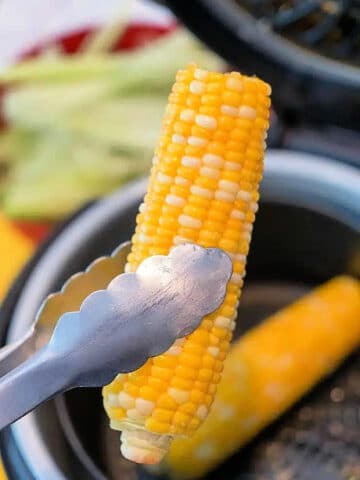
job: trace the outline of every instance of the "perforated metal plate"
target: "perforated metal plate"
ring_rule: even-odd
[[[229,480],[360,480],[360,354],[356,354],[348,360],[338,372],[326,381],[291,411],[265,432],[248,447],[240,451],[206,478],[213,480],[223,478]]]

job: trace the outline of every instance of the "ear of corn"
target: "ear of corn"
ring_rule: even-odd
[[[225,367],[214,404],[208,418],[191,439],[174,439],[164,466],[171,474],[172,478],[190,479],[205,475],[211,469],[223,461],[297,400],[324,376],[333,370],[345,356],[360,345],[360,282],[349,277],[338,277],[268,319],[258,327],[250,331],[233,346],[225,362]]]
[[[235,72],[227,74],[213,73],[191,66],[185,70],[179,71],[171,93],[163,122],[162,135],[155,151],[148,190],[137,217],[137,225],[126,269],[133,272],[146,257],[159,254],[168,254],[172,246],[188,242],[196,243],[204,247],[219,247],[228,253],[233,261],[233,273],[223,305],[214,313],[204,318],[200,327],[185,339],[178,340],[166,353],[150,360],[136,372],[119,376],[103,390],[105,408],[110,418],[112,428],[122,430],[122,453],[129,459],[143,463],[157,463],[165,453],[172,437],[193,434],[207,415],[213,400],[235,324],[236,313],[245,270],[245,265],[259,196],[258,189],[262,174],[266,133],[269,123],[270,87],[255,77],[250,78]]]

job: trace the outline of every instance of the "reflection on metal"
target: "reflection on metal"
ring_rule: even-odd
[[[227,283],[232,273],[231,261],[223,251],[213,248],[207,249],[191,244],[177,246],[166,256],[153,256],[145,260],[134,273],[122,273],[130,244],[124,244],[110,257],[97,260],[83,273],[73,276],[64,286],[61,292],[50,296],[44,303],[37,316],[37,324],[31,328],[24,341],[2,353],[2,364],[21,364],[0,379],[0,429],[19,418],[53,395],[71,388],[101,386],[110,382],[118,372],[128,372],[137,369],[149,358],[167,350],[176,339],[192,332],[199,324],[202,318],[220,306],[225,296]],[[39,340],[45,346],[39,347]]]

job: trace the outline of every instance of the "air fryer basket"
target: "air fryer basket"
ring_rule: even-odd
[[[360,353],[350,358],[338,372],[332,376],[244,450],[240,451],[206,478],[216,480],[220,478],[230,480],[344,480],[359,478],[360,438],[360,419],[357,411],[360,400]],[[247,281],[239,311],[239,319],[236,337],[240,336],[247,330],[281,307],[292,302],[311,287],[342,271],[351,265],[348,248],[354,239],[353,232],[337,221],[300,207],[281,205],[271,202],[264,202],[258,215],[248,267]],[[91,457],[93,462],[92,471],[96,479],[129,480],[156,480],[150,474],[121,458],[119,454],[119,434],[109,430],[107,420],[102,408],[100,391],[87,392],[76,389],[60,399],[57,404],[58,412],[69,441],[87,463]],[[324,245],[320,254],[319,245]]]

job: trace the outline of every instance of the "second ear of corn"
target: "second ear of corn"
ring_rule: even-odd
[[[332,280],[285,309],[268,318],[264,323],[250,331],[233,346],[226,360],[224,372],[215,401],[209,416],[193,437],[186,439],[175,439],[163,467],[174,479],[190,479],[199,477],[204,475],[240,448],[263,428],[288,408],[323,377],[334,369],[344,358],[360,345],[360,282],[350,277],[339,277]]]
[[[148,191],[140,208],[131,252],[128,258],[127,271],[134,271],[145,258],[159,254],[168,254],[173,245],[190,242],[206,247],[219,247],[228,253],[233,261],[233,273],[223,305],[214,313],[204,318],[199,328],[185,339],[178,340],[165,354],[149,360],[142,368],[130,374],[120,375],[103,390],[104,404],[113,429],[122,430],[122,454],[131,460],[143,463],[157,463],[166,452],[173,437],[192,435],[207,416],[220,380],[224,360],[232,337],[254,219],[259,197],[258,189],[262,174],[266,132],[269,125],[270,86],[256,78],[243,76],[236,72],[224,74],[209,72],[192,66],[178,72],[163,122],[162,135],[155,151]]]

